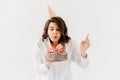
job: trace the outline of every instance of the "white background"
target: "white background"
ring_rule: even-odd
[[[43,27],[45,22],[48,18],[47,8],[48,4],[54,10],[57,15],[63,17],[68,27],[69,34],[72,38],[74,40],[79,43],[80,43],[80,41],[84,39],[88,32],[90,35],[91,46],[87,51],[87,52],[89,56],[90,64],[88,68],[87,69],[83,69],[73,63],[71,67],[74,80],[120,80],[120,57],[120,34],[119,30],[120,24],[120,1],[118,0],[0,0],[0,80],[35,80],[36,78],[36,73],[33,68],[33,56],[32,49],[34,41],[40,36],[43,31]]]

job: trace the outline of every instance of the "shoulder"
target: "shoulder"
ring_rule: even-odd
[[[47,38],[43,40],[43,39],[44,38],[40,37],[34,42],[38,45],[37,46],[41,47],[40,48],[49,46],[49,39]]]
[[[66,43],[67,48],[68,47],[73,48],[75,44],[75,41],[71,39]]]
[[[33,44],[34,45],[39,47],[39,49],[42,44],[43,44],[42,37],[38,37],[38,39],[37,37]]]
[[[42,37],[38,37],[34,42],[35,44],[39,44],[43,42],[42,39]]]
[[[80,46],[75,40],[72,39],[70,40],[69,41],[66,45],[72,49],[77,48]]]
[[[78,44],[72,39],[71,39],[66,43],[69,45],[73,45]]]

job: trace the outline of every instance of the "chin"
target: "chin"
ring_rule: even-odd
[[[56,39],[52,39],[52,42],[56,43],[57,42],[60,40]]]
[[[50,40],[54,43],[59,42],[59,38],[50,38]]]

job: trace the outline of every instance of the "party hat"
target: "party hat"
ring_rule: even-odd
[[[48,6],[48,13],[50,18],[53,17],[57,16],[56,15],[54,11],[49,7],[51,6]]]

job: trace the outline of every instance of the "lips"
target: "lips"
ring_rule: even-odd
[[[57,38],[57,36],[53,36],[53,38]]]

